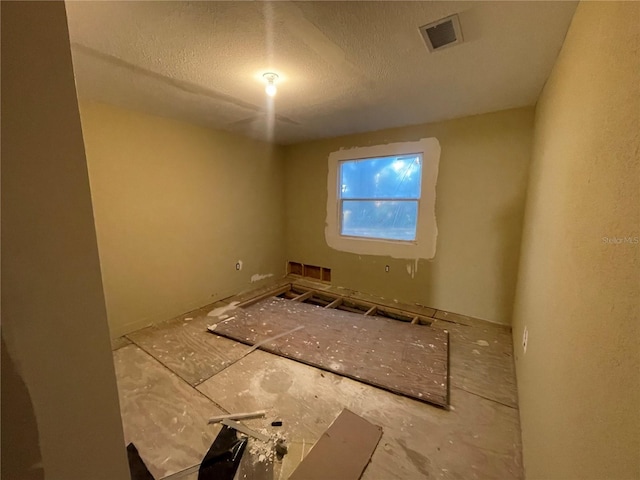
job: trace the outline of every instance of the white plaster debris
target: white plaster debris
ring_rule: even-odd
[[[477,349],[473,349],[472,352],[472,354],[476,355],[480,355],[480,353]]]
[[[483,340],[478,340],[475,342],[474,343],[480,346],[489,346],[489,343],[487,341]]]
[[[210,325],[209,324],[207,328],[210,332],[214,332],[218,325],[219,325],[228,321],[232,320],[236,318],[235,316],[230,317],[226,318],[228,317],[225,314],[225,319],[217,323]]]
[[[251,276],[251,283],[254,283],[264,279],[266,279],[274,276],[274,274],[273,273],[270,273],[266,274],[255,274]]]
[[[256,430],[270,437],[268,441],[261,441],[254,438],[249,438],[248,450],[254,460],[254,464],[259,463],[272,462],[276,454],[275,451],[275,445],[279,442],[286,442],[285,436],[279,431],[274,432],[263,429]]]
[[[241,302],[235,301],[225,306],[216,308],[208,313],[207,316],[214,317],[219,317],[225,313],[232,310],[236,308],[236,306]]]

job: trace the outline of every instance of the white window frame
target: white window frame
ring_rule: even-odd
[[[440,155],[440,144],[436,138],[424,138],[417,141],[344,149],[333,152],[328,157],[327,198],[327,211],[325,237],[328,245],[336,250],[359,254],[386,256],[407,259],[430,259],[435,256],[437,235],[437,227],[435,213],[436,187]],[[340,165],[341,162],[372,158],[406,155],[422,154],[422,164],[421,193],[418,203],[418,214],[415,241],[393,240],[341,235]]]

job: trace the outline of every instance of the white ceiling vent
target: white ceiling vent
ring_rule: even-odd
[[[419,29],[430,52],[440,50],[463,42],[462,32],[461,31],[458,15],[455,14],[450,16],[420,27]]]

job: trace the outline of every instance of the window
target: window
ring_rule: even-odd
[[[328,155],[327,198],[325,237],[328,246],[334,250],[362,255],[386,256],[411,260],[434,258],[437,239],[437,228],[435,211],[436,197],[436,187],[441,149],[438,139],[431,137],[413,141],[351,148],[346,146]]]
[[[417,228],[421,181],[422,154],[417,154],[350,160],[340,162],[339,185],[340,235],[347,236],[403,241],[415,241]]]

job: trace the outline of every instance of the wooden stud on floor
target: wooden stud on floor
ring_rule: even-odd
[[[299,295],[292,299],[292,301],[303,302],[313,296],[314,292],[314,291],[311,290]]]
[[[336,299],[324,307],[324,308],[331,309],[336,308],[342,303],[343,299],[341,298],[336,298]]]
[[[342,310],[367,316],[383,316],[413,324],[430,326],[433,322],[424,315],[419,315],[410,310],[404,310],[386,305],[382,305],[356,298],[352,296],[342,295],[331,291],[314,289],[307,285],[295,284],[291,284],[292,290],[291,295],[295,286],[299,290],[305,290],[305,293],[296,295],[289,299],[296,301],[304,301],[316,295],[320,298],[325,297],[336,298],[322,308],[336,308]]]
[[[290,290],[291,288],[291,283],[283,286],[275,288],[257,296],[244,301],[237,305],[237,307],[242,308],[249,306],[271,296],[278,296]]]
[[[377,312],[378,307],[374,305],[369,308],[364,315],[367,316],[375,316]]]

